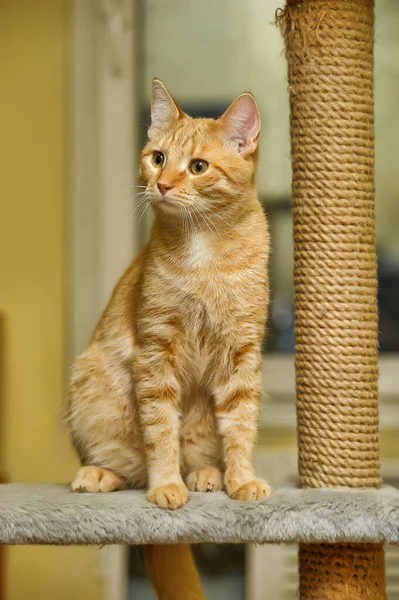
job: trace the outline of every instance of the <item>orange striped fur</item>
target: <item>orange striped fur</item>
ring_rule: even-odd
[[[256,433],[260,394],[261,364],[261,346],[269,297],[267,273],[269,241],[265,217],[257,196],[255,184],[257,134],[243,149],[234,143],[238,109],[250,111],[249,119],[258,118],[256,103],[248,93],[240,96],[220,120],[194,119],[182,113],[161,83],[154,80],[153,120],[149,141],[142,152],[141,179],[146,188],[146,198],[153,204],[155,219],[150,241],[121,278],[86,350],[74,363],[67,418],[70,432],[85,468],[74,483],[74,488],[96,488],[96,482],[85,485],[89,465],[115,472],[115,480],[108,479],[104,487],[149,487],[148,498],[163,506],[179,506],[187,500],[187,489],[183,479],[190,482],[190,489],[219,489],[222,484],[218,470],[224,472],[224,487],[233,498],[250,499],[266,494],[268,487],[256,480],[251,460]],[[204,159],[210,165],[204,174],[194,175],[188,169],[192,159]],[[153,151],[162,151],[167,159],[161,168],[153,165]],[[170,110],[165,122],[157,117],[157,99]],[[159,182],[172,188],[163,197],[156,186]],[[198,472],[202,469],[209,470],[209,482]],[[172,485],[175,499],[170,501],[168,490]]]
[[[155,217],[150,240],[121,278],[87,348],[74,364],[71,382],[67,418],[70,433],[83,465],[72,485],[74,491],[104,492],[127,487],[147,487],[148,499],[162,507],[177,508],[187,502],[188,490],[215,491],[223,487],[231,497],[243,500],[255,500],[269,493],[268,485],[255,476],[252,454],[256,436],[261,388],[261,347],[269,298],[268,275],[269,236],[265,216],[257,196],[255,179],[260,118],[255,101],[249,93],[241,95],[219,120],[192,118],[182,112],[161,82],[154,79],[151,124],[148,141],[141,155],[141,180]],[[201,159],[205,166],[204,172],[194,174],[192,161]]]

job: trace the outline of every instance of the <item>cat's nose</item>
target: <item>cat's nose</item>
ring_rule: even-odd
[[[172,189],[174,187],[171,185],[169,185],[165,183],[158,182],[157,186],[162,195],[165,195],[167,192],[168,191]]]

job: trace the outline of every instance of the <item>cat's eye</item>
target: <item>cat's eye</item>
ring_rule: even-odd
[[[189,168],[191,172],[195,175],[199,175],[205,173],[209,166],[209,165],[206,161],[199,159],[195,159],[197,160],[192,161]]]
[[[162,166],[165,160],[165,158],[163,153],[158,151],[154,151],[152,155],[152,162],[154,166],[158,168]]]

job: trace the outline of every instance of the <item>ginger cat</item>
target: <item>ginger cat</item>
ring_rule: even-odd
[[[187,503],[188,490],[215,491],[224,488],[231,497],[242,500],[256,500],[269,494],[269,486],[254,475],[253,458],[261,391],[261,348],[269,298],[268,275],[269,238],[266,220],[255,187],[260,114],[253,96],[247,93],[240,95],[219,120],[191,118],[183,112],[160,81],[154,79],[149,140],[142,152],[140,170],[146,198],[152,205],[155,218],[150,240],[121,278],[87,348],[74,364],[70,390],[67,420],[70,434],[83,465],[72,484],[72,491],[108,492],[125,488],[147,488],[147,499],[163,508],[175,509]]]

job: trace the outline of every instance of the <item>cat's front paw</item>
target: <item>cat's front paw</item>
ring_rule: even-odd
[[[93,466],[87,466],[81,468],[78,472],[75,479],[71,485],[71,488],[73,492],[105,493],[125,489],[126,485],[123,479],[113,471],[99,467]]]
[[[186,481],[188,488],[192,491],[209,492],[222,490],[223,485],[221,472],[216,467],[206,467],[192,472],[187,476]]]
[[[172,484],[150,489],[147,494],[147,499],[151,502],[156,504],[162,508],[176,509],[184,505],[188,499],[188,490],[184,483],[179,484]]]
[[[237,480],[229,478],[226,478],[225,485],[228,494],[234,499],[246,501],[253,501],[258,500],[271,494],[271,488],[266,482],[259,478],[254,479],[243,483]]]

